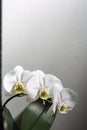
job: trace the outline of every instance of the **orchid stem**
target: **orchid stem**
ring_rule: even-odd
[[[7,101],[3,104],[2,109],[3,111],[4,109],[4,108],[9,101],[16,97],[21,97],[27,94],[22,93],[18,93],[20,94],[17,94],[7,99]]]

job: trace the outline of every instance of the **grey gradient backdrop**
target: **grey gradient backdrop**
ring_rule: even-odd
[[[51,73],[55,75],[61,79],[65,87],[71,88],[77,92],[79,96],[78,104],[72,111],[65,115],[58,114],[52,127],[51,130],[87,130],[87,101],[86,97],[87,91],[87,0],[3,0],[3,26],[2,24],[3,32],[2,36],[3,44],[3,76],[10,70],[11,70],[17,65],[22,65],[26,69],[33,70],[40,69],[47,73]],[[11,111],[13,116],[15,117],[23,110],[27,103],[24,98],[20,99],[19,98],[9,102],[8,106]],[[3,103],[6,99],[3,90]]]

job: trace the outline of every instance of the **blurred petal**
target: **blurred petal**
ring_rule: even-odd
[[[56,83],[55,83],[53,87],[52,87],[50,92],[53,98],[53,100],[57,100],[58,102],[58,99],[62,98],[60,96],[60,92],[63,88],[64,87],[60,85],[62,84]]]
[[[60,92],[63,88],[64,87],[60,85],[62,84],[57,83],[56,82],[52,88],[51,87],[50,94],[53,96],[51,96],[53,101],[52,108],[54,114],[57,108],[58,103],[58,99],[60,99]],[[50,109],[49,110],[50,112]]]
[[[38,92],[40,87],[39,80],[38,76],[35,76],[33,77],[27,82],[26,87],[26,91],[30,99],[37,99],[38,97]]]
[[[17,81],[21,81],[21,76],[24,70],[23,69],[21,66],[16,66],[14,69],[14,70],[16,73],[16,79]]]
[[[45,86],[51,86],[49,87],[54,86],[55,83],[59,83],[62,87],[63,86],[60,80],[61,79],[59,79],[55,76],[51,74],[46,74],[44,77]]]
[[[65,89],[62,89],[61,93],[61,97],[64,102],[64,104],[70,108],[70,110],[76,105],[78,97],[77,93],[71,89],[67,88],[63,88]]]
[[[63,90],[63,86],[61,84],[57,83],[56,83],[53,88],[54,96],[57,95],[58,96],[61,91]],[[57,98],[58,98],[59,97],[57,97]]]
[[[32,72],[31,72],[27,70],[25,70],[22,74],[21,81],[22,79],[22,82],[26,83],[32,75]]]
[[[3,85],[6,91],[9,93],[11,92],[14,85],[16,81],[16,73],[14,71],[10,71],[12,72],[7,73],[4,78],[3,81]]]
[[[45,75],[45,73],[43,71],[39,70],[35,71],[32,72],[33,75],[37,75],[39,78],[43,78]]]
[[[58,88],[54,89],[53,89],[52,93],[53,97],[53,103],[52,105],[53,111],[54,114],[57,108],[58,103],[58,99],[60,99],[60,90],[59,92]],[[58,86],[57,85],[57,87],[58,87]]]

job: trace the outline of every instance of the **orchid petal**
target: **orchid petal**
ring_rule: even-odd
[[[52,105],[53,111],[54,114],[55,112],[58,104],[58,100],[62,97],[60,97],[60,91],[62,91],[63,87],[58,83],[56,83],[54,87],[53,88],[52,90],[51,88],[51,92],[53,99],[53,103]]]
[[[27,70],[25,70],[22,74],[21,78],[22,82],[27,83],[31,76],[32,76],[32,72],[31,72]]]
[[[16,79],[17,81],[21,81],[21,76],[24,70],[23,69],[21,66],[16,66],[14,69],[14,70],[16,73]]]
[[[59,93],[62,91],[63,87],[61,84],[57,83],[56,82],[53,88],[53,93],[55,97],[56,94],[58,100],[59,97]]]
[[[45,73],[44,72],[40,70],[37,70],[32,72],[33,75],[37,75],[39,78],[43,78],[45,75]]]
[[[60,79],[59,79],[55,76],[51,74],[46,74],[44,77],[45,86],[54,86],[55,83],[59,83],[63,88],[63,86],[61,82]]]
[[[11,93],[13,87],[16,81],[16,73],[14,71],[10,71],[10,72],[6,74],[3,80],[3,85],[5,90],[9,93]]]
[[[59,98],[60,100],[60,92],[63,88],[64,87],[60,85],[62,84],[56,83],[54,85],[50,90],[50,94],[53,100],[54,103],[55,99],[57,102]]]
[[[30,99],[32,99],[36,100],[38,97],[38,92],[40,87],[39,80],[38,76],[34,76],[31,78],[30,79],[27,83],[26,86],[26,91]]]
[[[63,88],[65,89],[62,89],[61,94],[61,99],[63,100],[65,105],[69,107],[70,110],[75,106],[77,101],[78,97],[77,93],[71,89],[67,88]]]

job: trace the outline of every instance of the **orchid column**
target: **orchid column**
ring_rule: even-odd
[[[1,38],[2,34],[2,30],[1,28],[2,22],[2,0],[0,0],[0,130],[4,130],[3,126],[3,122],[2,111],[2,71],[1,73],[2,67],[2,62],[1,64],[2,58],[2,42],[1,44],[2,40]]]

